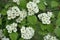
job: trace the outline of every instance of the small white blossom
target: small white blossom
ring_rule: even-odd
[[[13,0],[13,2],[17,3],[19,5],[20,4],[20,0]]]
[[[21,17],[17,18],[16,21],[18,23],[22,23],[20,22],[24,19]]]
[[[53,13],[52,15],[52,12],[47,12],[47,15],[50,17],[52,17]]]
[[[21,32],[22,33],[26,33],[26,28],[23,26],[22,25]]]
[[[45,36],[44,35],[44,40],[58,40],[56,37],[49,34]]]
[[[18,23],[22,23],[20,22],[24,20],[22,19],[25,19],[27,15],[27,12],[24,10],[22,10],[20,14],[19,18],[16,19],[17,24]]]
[[[24,39],[30,39],[34,36],[34,32],[35,32],[33,28],[31,27],[26,27],[22,26],[21,31],[21,37]]]
[[[39,14],[38,17],[40,19],[42,19],[43,14]]]
[[[8,33],[12,33],[12,31],[15,32],[17,31],[17,24],[16,23],[12,23],[12,24],[6,26],[6,28],[8,31]]]
[[[22,10],[20,14],[20,17],[24,18],[28,15],[27,14],[26,10]]]
[[[38,15],[38,18],[41,20],[43,24],[50,24],[51,23],[50,19],[52,16],[52,12],[48,12],[46,13],[42,13]]]
[[[39,9],[36,3],[30,1],[30,2],[27,3],[28,12],[30,12],[30,14],[27,15],[30,15],[32,14],[33,15],[34,14],[39,12]],[[33,12],[33,14],[32,13]]]
[[[4,37],[0,40],[9,40],[9,38]]]
[[[28,14],[29,15],[34,15],[34,12],[33,11],[29,11]]]
[[[13,6],[12,9],[12,11],[16,14],[14,15],[19,16],[20,12],[21,12],[19,8],[17,6]]]
[[[39,0],[33,0],[34,3],[39,3],[41,1]]]
[[[16,6],[11,7],[7,12],[8,21],[9,20],[16,18],[16,16],[19,16],[20,15],[20,11],[18,7]]]

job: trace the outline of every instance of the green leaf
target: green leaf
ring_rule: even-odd
[[[45,24],[42,24],[42,23],[38,21],[37,23],[39,27],[40,27],[42,31],[45,31],[52,32],[54,28],[53,25],[54,24],[47,24],[49,25]]]
[[[21,25],[26,25],[26,19],[23,19],[23,21],[21,21]]]
[[[4,8],[1,12],[2,15],[6,15],[7,13],[5,9]]]
[[[58,6],[59,5],[57,1],[51,1],[51,7],[53,8]]]
[[[53,25],[50,24],[48,25],[39,24],[41,25],[41,29],[44,31],[47,30],[48,32],[52,32],[54,28]]]
[[[45,35],[49,33],[46,31],[39,31],[38,33],[41,35]]]
[[[44,11],[46,8],[44,3],[42,2],[41,1],[38,5],[39,9]]]
[[[19,40],[25,40],[21,38],[20,38]]]
[[[34,25],[37,23],[37,17],[35,16],[28,16],[27,19],[28,23]]]
[[[60,10],[57,17],[59,20],[60,16]]]
[[[8,9],[11,5],[11,3],[9,3],[5,5],[5,9]]]
[[[20,0],[20,7],[22,8],[26,8],[27,1],[25,0]]]
[[[60,28],[59,27],[54,30],[56,31],[54,31],[57,36],[60,37]]]
[[[6,29],[3,29],[3,32],[5,36],[8,36],[8,33]]]
[[[23,20],[23,22],[22,20],[20,24],[18,24],[19,28],[21,28],[23,24],[25,27],[26,23],[26,19]]]
[[[57,15],[56,26],[60,26],[60,10]]]
[[[12,40],[17,40],[18,36],[18,33],[13,33],[9,34],[9,35],[11,39]]]
[[[60,26],[60,19],[57,19],[56,22],[56,26]]]

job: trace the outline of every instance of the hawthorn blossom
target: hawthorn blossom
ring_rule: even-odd
[[[34,36],[34,32],[35,32],[33,28],[31,27],[26,27],[22,26],[21,31],[21,37],[24,39],[30,39]]]
[[[8,31],[8,33],[16,32],[17,30],[17,24],[16,23],[12,23],[12,24],[6,26],[6,28]]]
[[[52,16],[53,15],[52,12],[48,12],[46,13],[42,13],[38,15],[38,17],[42,22],[44,24],[50,24],[51,23],[50,19]]]

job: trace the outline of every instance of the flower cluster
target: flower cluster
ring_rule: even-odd
[[[28,15],[34,15],[34,14],[39,12],[39,9],[37,4],[35,3],[39,3],[39,0],[33,0],[33,2],[31,2],[31,1],[27,3],[28,13]]]
[[[51,23],[50,19],[52,16],[52,12],[46,12],[48,13],[43,13],[38,15],[38,18],[43,21],[41,22],[44,24],[50,24]]]
[[[14,6],[7,11],[8,20],[16,18],[16,16],[19,16],[20,12],[19,8],[16,6]]]
[[[35,31],[34,30],[32,27],[28,27],[26,28],[23,26],[22,25],[21,32],[21,37],[24,39],[31,39],[33,36]]]
[[[0,40],[9,40],[9,38],[4,37]]]
[[[20,23],[27,15],[26,9],[25,11],[23,8],[22,12],[17,6],[14,6],[8,10],[7,13],[8,20],[10,20],[16,18],[18,16],[20,17],[16,19],[16,22]]]
[[[48,35],[44,36],[44,40],[58,40],[55,36],[51,36],[49,33]]]
[[[16,23],[12,23],[12,24],[6,26],[6,28],[8,31],[8,33],[12,33],[12,31],[15,32],[17,31],[17,24]]]
[[[13,0],[13,2],[17,3],[19,5],[20,4],[20,0]]]
[[[26,19],[27,13],[25,10],[22,10],[20,13],[19,19],[18,17],[16,20],[17,23],[21,23],[21,22],[25,17]]]

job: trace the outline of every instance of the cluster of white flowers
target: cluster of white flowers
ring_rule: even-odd
[[[21,37],[24,39],[30,39],[34,36],[34,32],[35,32],[33,28],[32,27],[28,27],[26,28],[23,26],[22,25],[21,32]]]
[[[43,13],[38,15],[38,18],[41,20],[43,24],[50,24],[51,23],[50,19],[52,16],[53,15],[52,12],[46,12],[48,13]]]
[[[27,15],[26,9],[25,11],[23,8],[22,12],[17,6],[14,6],[8,10],[7,13],[8,20],[10,20],[16,18],[18,16],[20,17],[16,19],[17,20],[15,21],[20,23]]]
[[[39,9],[37,4],[36,3],[40,2],[36,0],[32,0],[34,1],[32,3],[31,1],[27,3],[28,13],[28,15],[34,15],[34,14],[39,12]]]
[[[4,35],[2,29],[0,29],[0,38],[4,37]]]
[[[49,33],[48,35],[44,36],[44,40],[58,40],[55,36],[51,36]]]
[[[0,40],[9,40],[9,38],[4,37]]]
[[[16,20],[17,23],[21,23],[21,22],[25,17],[26,19],[27,13],[25,10],[22,10],[20,13],[19,19],[18,17]]]
[[[8,20],[16,18],[16,16],[19,16],[20,12],[19,8],[16,6],[14,6],[10,8],[7,12]]]
[[[13,2],[17,3],[19,5],[20,4],[20,0],[13,0]]]
[[[12,31],[15,32],[17,31],[17,24],[16,23],[12,23],[12,24],[6,26],[6,28],[8,31],[8,33],[12,33]]]

